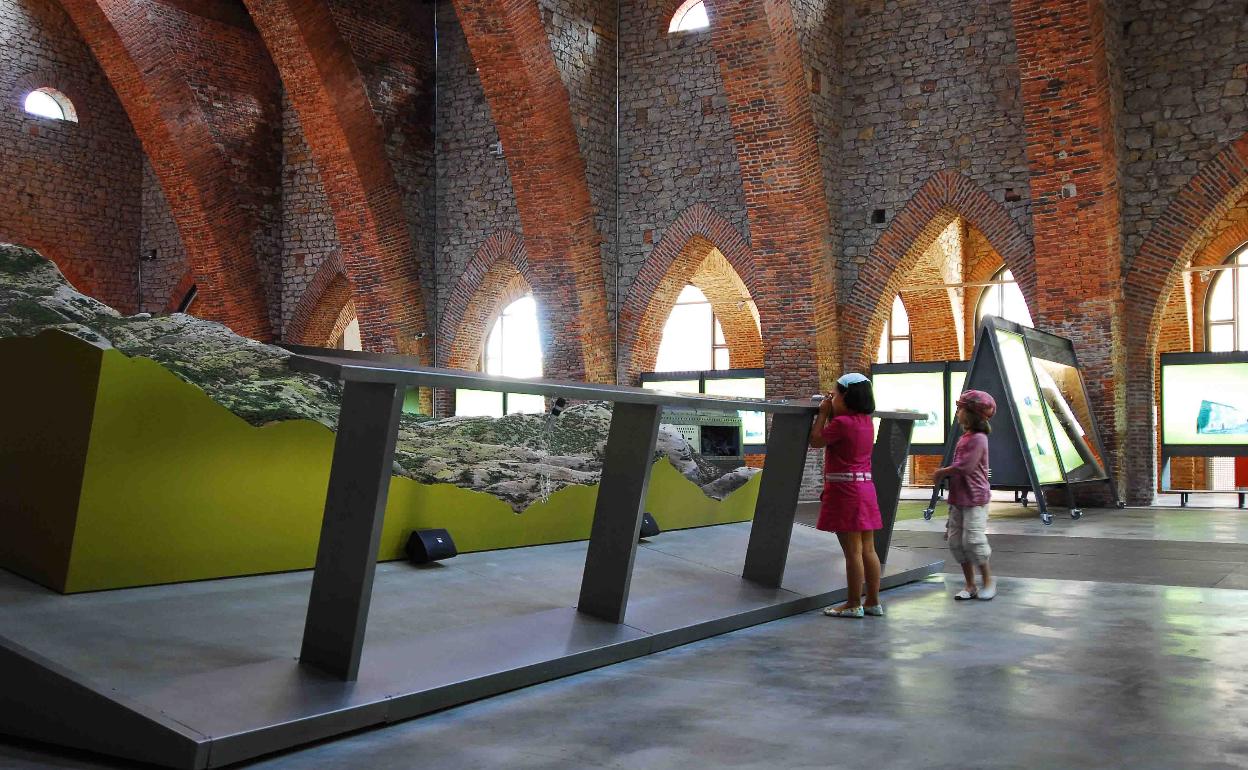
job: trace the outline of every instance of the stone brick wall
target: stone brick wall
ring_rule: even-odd
[[[845,4],[844,35],[845,78],[841,208],[843,248],[841,279],[843,292],[853,292],[860,267],[867,261],[871,248],[891,220],[933,174],[944,169],[956,170],[973,181],[1006,209],[1024,233],[1031,234],[1028,176],[1016,49],[1009,0],[953,0],[936,4],[913,0],[854,0]],[[883,209],[883,222],[871,221],[876,209]]]
[[[1121,10],[1123,107],[1121,117],[1123,140],[1122,220],[1124,264],[1128,269],[1152,225],[1180,191],[1210,159],[1248,131],[1248,20],[1243,3],[1181,0],[1156,0],[1146,3],[1125,3]]]
[[[707,205],[748,240],[749,231],[731,123],[715,53],[707,31],[668,34],[672,3],[661,0],[623,0],[621,4],[620,77],[620,193],[619,298],[627,296],[639,271],[682,212],[699,202]]]
[[[554,57],[567,91],[595,215],[595,225],[602,239],[600,250],[609,317],[613,318],[616,311],[617,282],[616,257],[616,79],[617,73],[616,0],[540,0],[543,21]]]
[[[175,306],[183,297],[175,296],[188,269],[187,255],[167,200],[149,161],[144,157],[142,161],[142,203],[140,244],[142,289],[141,311],[156,313],[165,312],[173,302]]]
[[[79,289],[125,311],[135,311],[138,302],[136,266],[140,245],[142,151],[120,102],[71,21],[54,0],[11,0],[0,7],[0,240],[32,246],[57,263]],[[57,121],[26,114],[22,105],[29,90],[50,86],[70,97],[79,118],[77,123]]]
[[[436,261],[438,277],[438,318],[445,317],[452,290],[468,265],[493,232],[500,230],[520,232],[520,223],[506,160],[494,151],[499,138],[459,21],[450,0],[443,0],[437,5],[438,71],[436,159]],[[437,343],[440,358],[451,344],[456,329],[439,328]]]

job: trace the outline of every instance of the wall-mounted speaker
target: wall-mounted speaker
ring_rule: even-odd
[[[639,533],[639,538],[648,538],[656,536],[661,533],[661,529],[653,517],[649,512],[644,512],[643,518]]]
[[[413,530],[406,544],[406,552],[409,558],[413,563],[422,564],[445,559],[457,556],[457,549],[448,531],[444,529]]]

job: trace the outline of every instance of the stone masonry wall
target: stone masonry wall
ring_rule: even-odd
[[[1122,157],[1122,214],[1124,269],[1129,267],[1153,222],[1203,164],[1248,130],[1248,17],[1243,3],[1208,0],[1143,0],[1124,4],[1119,11],[1123,38],[1122,69],[1123,108],[1120,119],[1124,143],[1119,151]]]
[[[850,290],[875,241],[899,210],[931,175],[943,169],[957,170],[1003,204],[1025,233],[1031,234],[1028,176],[1015,44],[1009,0],[953,0],[936,4],[912,0],[854,0],[845,4],[844,37],[845,72],[841,218],[843,245],[841,276],[843,293]],[[871,222],[875,209],[884,209],[884,222]]]
[[[141,209],[142,151],[131,125],[111,86],[72,23],[54,0],[10,0],[0,6],[0,239],[35,247],[58,264],[78,289],[127,312],[137,308],[137,274]],[[58,121],[27,114],[22,106],[27,93],[42,86],[58,89],[72,101],[79,122]]]
[[[493,150],[499,140],[463,31],[450,0],[440,0],[437,7],[438,73],[436,157],[437,161],[436,242],[438,317],[442,317],[452,289],[465,268],[492,232],[501,229],[521,232],[506,159]],[[445,332],[455,330],[440,330],[438,346],[451,343]]]
[[[140,253],[141,257],[142,293],[141,311],[159,313],[166,311],[171,301],[176,302],[183,298],[173,296],[188,268],[186,251],[167,200],[149,161],[145,157],[142,162],[142,204]]]
[[[553,54],[569,97],[575,130],[585,166],[591,200],[595,210],[595,224],[603,240],[600,248],[609,317],[615,317],[617,291],[615,246],[616,204],[616,68],[617,64],[616,5],[615,0],[540,0],[542,15]]]
[[[748,239],[749,232],[732,127],[716,58],[708,30],[668,34],[666,13],[672,4],[661,0],[621,0],[620,145],[620,190],[619,297],[626,297],[640,268],[679,214],[697,202],[706,203]]]

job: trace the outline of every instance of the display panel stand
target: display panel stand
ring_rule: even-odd
[[[1101,459],[1105,454],[1087,392],[1071,341],[989,315],[983,321],[963,389],[982,390],[992,395],[998,404],[989,439],[991,489],[1019,492],[1025,505],[1028,492],[1033,494],[1043,524],[1053,523],[1044,491],[1061,487],[1065,493],[1071,518],[1078,519],[1083,515],[1075,499],[1074,488],[1078,484],[1105,483],[1120,509],[1126,504],[1118,498],[1112,474]],[[1074,420],[1046,400],[1037,368],[1047,364],[1069,369],[1078,382],[1074,395],[1083,401],[1087,431],[1083,436],[1072,433]],[[962,431],[955,421],[950,429],[943,453],[943,465],[949,465]],[[944,482],[935,485],[923,518],[931,520]],[[1021,352],[1017,342],[1007,365],[1000,332],[1005,332],[1005,341],[1021,340]],[[1063,438],[1079,464],[1067,461],[1059,449],[1062,445]],[[1036,462],[1042,458],[1049,464],[1042,476]],[[1021,410],[1023,406],[1030,410],[1025,417]]]
[[[1162,353],[1160,357],[1160,409],[1161,443],[1159,457],[1159,491],[1179,493],[1181,497],[1181,506],[1186,507],[1187,497],[1193,490],[1173,489],[1171,474],[1171,460],[1176,457],[1223,457],[1248,458],[1248,437],[1243,437],[1240,443],[1197,442],[1191,436],[1173,436],[1168,433],[1166,426],[1170,424],[1169,413],[1172,407],[1166,393],[1167,370],[1191,366],[1242,366],[1248,364],[1248,351],[1180,353]],[[1245,506],[1245,493],[1242,489],[1237,465],[1235,485],[1238,489],[1226,490],[1238,493],[1240,509]],[[1234,390],[1236,383],[1229,386]]]

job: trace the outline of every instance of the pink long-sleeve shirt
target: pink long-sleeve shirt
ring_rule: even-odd
[[[952,462],[949,467],[949,504],[962,507],[987,505],[992,497],[989,479],[989,455],[987,434],[978,432],[963,434],[956,446]]]

